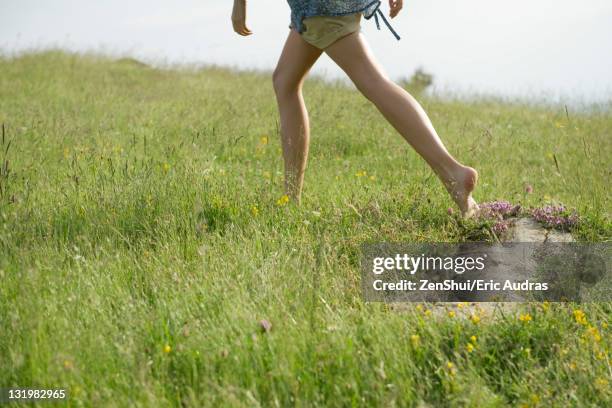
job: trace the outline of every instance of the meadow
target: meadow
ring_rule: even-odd
[[[350,86],[311,78],[303,89],[311,117],[312,140],[302,205],[298,206],[282,198],[282,163],[275,101],[269,73],[231,71],[217,67],[156,69],[132,60],[49,51],[0,58],[0,166],[0,387],[65,388],[70,394],[65,406],[362,406],[599,407],[612,405],[609,322],[612,314],[611,304],[528,304],[517,314],[484,315],[476,310],[464,319],[453,313],[435,315],[430,304],[408,305],[399,312],[388,305],[362,301],[360,285],[360,245],[366,242],[455,242],[492,238],[487,229],[447,213],[452,203],[426,165],[393,130],[371,104]],[[529,206],[560,202],[578,211],[582,220],[574,235],[581,242],[603,242],[611,239],[610,200],[612,105],[595,106],[588,109],[487,98],[446,99],[418,96],[450,151],[481,174],[475,197],[480,201],[507,200]]]

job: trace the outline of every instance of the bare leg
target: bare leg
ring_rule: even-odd
[[[302,94],[302,84],[307,73],[322,53],[319,49],[309,44],[295,31],[291,30],[273,75],[273,82],[280,115],[282,144],[285,167],[285,190],[288,196],[299,203],[308,154],[309,142],[309,120]]]
[[[446,149],[436,132],[425,112],[415,99],[405,90],[388,79],[386,75],[378,65],[361,34],[357,32],[340,39],[325,50],[325,51],[347,74],[364,96],[374,103],[381,113],[415,150],[423,157],[443,183],[451,196],[465,216],[470,216],[479,208],[471,196],[477,182],[478,174],[474,169],[463,165],[453,158]]]

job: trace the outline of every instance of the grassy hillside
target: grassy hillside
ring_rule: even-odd
[[[284,203],[276,106],[269,77],[258,73],[235,73],[220,69],[190,70],[156,70],[133,61],[47,52],[0,60],[0,123],[4,124],[0,181],[0,386],[67,388],[71,406],[314,406],[446,406],[603,406],[611,403],[609,304],[525,306],[522,320],[511,314],[497,319],[477,314],[468,319],[432,315],[427,304],[399,313],[382,304],[365,304],[360,297],[359,245],[371,241],[461,241],[472,238],[475,229],[446,214],[451,201],[425,165],[360,94],[346,87],[313,80],[306,83],[305,96],[312,119],[312,143],[302,207]],[[572,109],[536,107],[497,101],[454,102],[419,98],[452,153],[481,172],[477,201],[504,199],[530,206],[559,201],[578,210],[584,220],[575,236],[582,241],[610,241],[611,109],[578,114]],[[263,318],[273,325],[268,333],[260,327]]]

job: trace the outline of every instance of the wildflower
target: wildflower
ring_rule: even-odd
[[[549,205],[544,207],[534,209],[531,214],[536,221],[542,224],[547,228],[553,228],[563,230],[569,230],[577,226],[580,221],[579,217],[575,210],[570,211],[562,205],[554,206]]]
[[[608,380],[602,377],[598,377],[595,381],[594,385],[598,390],[603,391],[607,390],[609,385]]]
[[[533,193],[533,189],[532,185],[528,185],[530,184],[526,185],[525,189],[525,193],[529,194]]]
[[[449,310],[451,311],[448,311],[448,315],[450,318],[454,318],[456,314],[453,310]]]
[[[423,310],[423,306],[420,304],[419,303],[416,307],[417,312],[418,311],[422,311]]]
[[[483,217],[493,219],[498,219],[500,220],[512,216],[516,215],[520,209],[520,205],[514,205],[507,201],[494,201],[492,202],[486,202],[479,205]]]
[[[550,303],[548,301],[544,301],[541,306],[544,311],[548,311],[550,307]]]
[[[575,362],[571,362],[569,365],[569,369],[572,371],[575,371],[577,368],[577,366]]]
[[[532,316],[528,313],[524,314],[522,314],[519,316],[519,320],[526,323],[530,322],[532,320]]]
[[[72,361],[68,360],[64,360],[63,363],[64,368],[67,370],[69,370],[73,368],[73,364]]]
[[[577,309],[573,311],[573,314],[575,318],[576,322],[582,325],[587,325],[588,323],[586,316],[586,315],[581,309]]]
[[[468,353],[469,353],[473,352],[474,348],[474,345],[471,343],[467,343],[466,345],[466,349]]]
[[[368,178],[372,181],[376,180],[375,179],[375,176],[373,175],[372,175]]]
[[[466,302],[461,302],[457,304],[457,306],[459,309],[463,309],[466,305]]]
[[[259,212],[259,210],[257,206],[253,206],[251,209],[251,212],[254,217],[258,216]]]
[[[362,177],[367,176],[367,172],[364,170],[360,171],[359,170],[356,174],[357,177]]]
[[[506,221],[498,221],[493,225],[492,229],[495,234],[499,235],[504,233],[509,230],[510,222]]]
[[[470,321],[471,319],[472,323],[477,324],[479,323],[481,319],[480,318],[477,314],[472,314],[470,318]]]
[[[260,143],[263,145],[264,145],[268,144],[269,140],[267,135],[263,135],[260,139]]]
[[[604,321],[601,325],[603,329],[607,329],[608,328],[608,324],[605,322]]]
[[[277,200],[277,204],[279,207],[282,206],[286,205],[289,201],[289,197],[287,195],[283,195]]]
[[[600,360],[604,360],[606,356],[604,352],[603,351],[599,351],[596,356],[597,359]]]
[[[167,344],[166,344],[163,349],[163,351],[165,354],[169,354],[172,350],[171,346]]]
[[[472,343],[476,343],[477,339],[478,338],[474,335],[473,334],[470,338],[470,340]]]
[[[454,364],[452,362],[448,361],[446,365],[448,369],[452,369],[454,368]]]
[[[416,348],[420,345],[420,336],[415,334],[414,334],[410,336],[410,340],[413,347]]]
[[[425,309],[424,315],[426,316],[430,316],[432,312],[430,311],[432,310],[427,309],[426,311]]]
[[[167,163],[164,163],[162,166],[162,168],[165,174],[166,173],[169,171],[170,167],[171,166]]]
[[[601,336],[597,328],[592,326],[589,326],[586,332],[586,335],[590,336],[594,342],[600,342],[601,340]]]

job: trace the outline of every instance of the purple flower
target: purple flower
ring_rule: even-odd
[[[480,204],[481,212],[481,217],[491,219],[496,219],[501,220],[511,216],[516,216],[520,210],[520,205],[514,205],[509,202],[505,201],[494,201],[492,202],[487,202]]]
[[[554,206],[548,205],[544,207],[533,209],[532,214],[533,218],[547,228],[554,228],[564,230],[570,230],[578,225],[580,219],[575,210],[570,211],[566,209],[566,207],[562,205]]]

